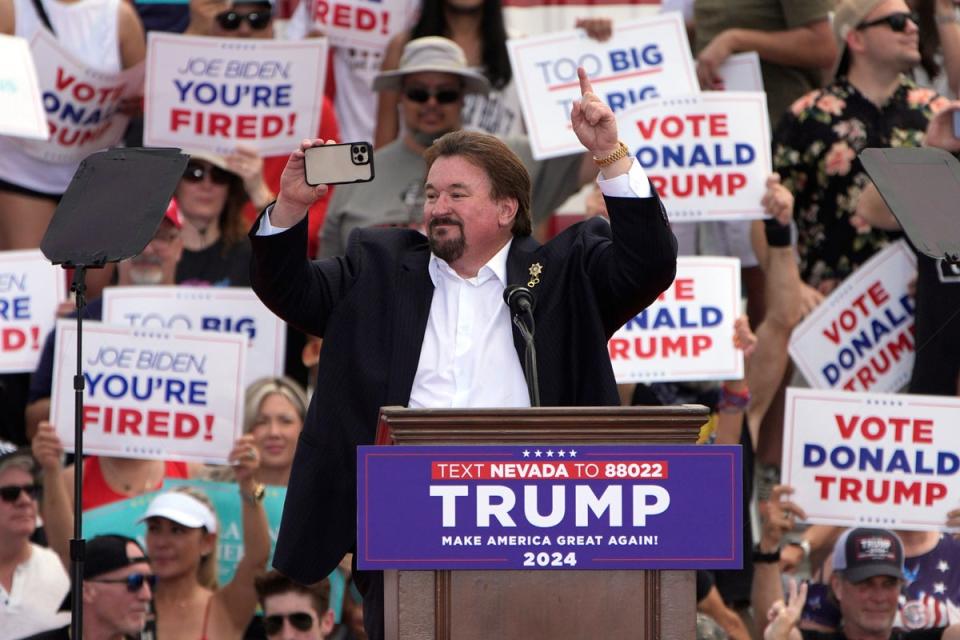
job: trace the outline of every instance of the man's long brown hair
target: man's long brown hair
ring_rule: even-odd
[[[490,198],[498,201],[507,198],[515,198],[519,206],[511,231],[514,236],[529,236],[532,231],[530,207],[531,195],[531,182],[528,172],[518,156],[499,139],[491,135],[477,132],[458,130],[444,135],[433,143],[424,153],[428,172],[437,158],[457,156],[462,157],[485,172],[491,184]]]

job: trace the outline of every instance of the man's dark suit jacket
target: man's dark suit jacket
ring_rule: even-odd
[[[379,407],[408,405],[434,289],[428,273],[429,246],[424,235],[407,229],[362,229],[352,233],[345,256],[313,262],[306,260],[306,220],[274,236],[256,236],[252,230],[253,259],[250,272],[254,290],[267,307],[287,322],[308,333],[324,338],[316,389],[296,451],[274,557],[274,566],[299,582],[312,584],[329,574],[356,543],[356,446],[374,443]],[[508,283],[527,285],[533,263],[541,264],[540,282],[530,288],[537,301],[534,313],[542,406],[596,406],[620,404],[606,344],[613,332],[648,305],[674,280],[677,245],[658,197],[644,198],[606,198],[611,223],[597,217],[575,225],[542,246],[530,237],[515,237],[507,258]],[[518,358],[523,361],[523,341],[513,329]]]

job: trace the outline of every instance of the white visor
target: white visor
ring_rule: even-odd
[[[209,533],[217,532],[217,519],[211,509],[199,500],[185,493],[172,491],[157,496],[149,505],[144,516],[137,522],[142,522],[153,517],[163,517],[189,528],[196,528],[205,527]]]

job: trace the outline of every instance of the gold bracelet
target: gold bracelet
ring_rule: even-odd
[[[609,166],[623,158],[627,157],[630,151],[624,142],[618,140],[618,148],[608,155],[602,158],[593,157],[594,162],[600,167],[603,168]]]

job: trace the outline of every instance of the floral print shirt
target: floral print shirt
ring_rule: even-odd
[[[864,148],[920,146],[930,117],[946,105],[947,100],[931,90],[919,87],[903,76],[900,85],[883,106],[878,108],[843,77],[822,89],[813,91],[794,102],[778,124],[773,136],[774,168],[780,175],[783,183],[795,195],[795,218],[799,232],[800,273],[804,281],[813,286],[829,279],[842,280],[895,236],[879,229],[859,234],[849,222],[863,188],[870,182],[857,156]]]

